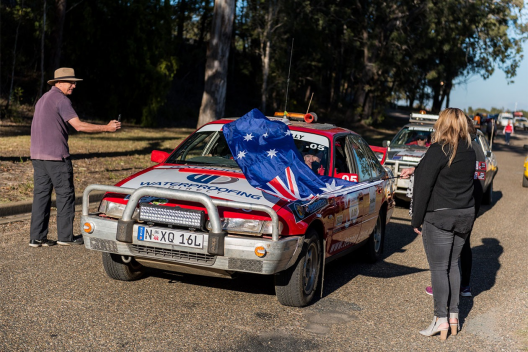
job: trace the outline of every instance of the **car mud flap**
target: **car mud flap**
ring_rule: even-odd
[[[134,224],[134,220],[125,220],[119,219],[118,222],[116,238],[117,241],[128,243],[132,243],[133,228]]]
[[[208,253],[212,255],[223,256],[224,254],[225,240],[226,234],[225,232],[215,233],[210,232],[208,236]]]

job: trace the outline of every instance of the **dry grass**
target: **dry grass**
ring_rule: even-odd
[[[124,178],[151,165],[150,154],[153,149],[170,152],[185,138],[194,131],[191,129],[166,128],[162,129],[150,129],[126,125],[116,133],[107,133],[95,134],[75,133],[70,135],[69,144],[73,162],[76,193],[81,193],[87,185],[96,183],[112,185]],[[0,125],[0,203],[28,200],[32,199],[33,185],[33,168],[29,159],[30,153],[30,125],[4,124]]]

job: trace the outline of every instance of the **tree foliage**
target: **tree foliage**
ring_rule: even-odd
[[[487,78],[497,69],[504,71],[508,80],[513,80],[522,57],[521,44],[526,38],[526,21],[522,19],[523,0],[349,0],[238,0],[236,6],[229,54],[225,60],[227,68],[225,116],[237,116],[259,106],[268,114],[278,110],[305,111],[313,94],[311,109],[328,120],[338,116],[346,121],[379,120],[385,107],[393,102],[405,100],[410,107],[430,106],[436,112],[448,104],[451,89],[475,75]],[[196,126],[201,102],[214,4],[214,0],[106,0],[69,2],[48,0],[44,50],[47,79],[51,78],[56,65],[74,67],[78,76],[84,78],[72,98],[81,117],[97,116],[109,120],[121,113],[124,119],[147,126],[162,125]],[[0,0],[1,12],[0,93],[5,102],[10,95],[23,103],[32,104],[38,99],[41,73],[41,47],[44,0]],[[61,4],[65,4],[63,31],[61,36]]]

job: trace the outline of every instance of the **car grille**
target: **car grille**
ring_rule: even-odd
[[[141,256],[161,259],[189,263],[207,265],[213,265],[215,261],[216,257],[212,255],[203,253],[197,253],[177,250],[162,248],[153,247],[133,244],[131,250],[135,254]]]

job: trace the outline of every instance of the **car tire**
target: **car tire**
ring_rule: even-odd
[[[523,181],[522,183],[523,187],[528,187],[528,179],[527,177],[523,175]]]
[[[280,272],[275,275],[275,289],[277,298],[280,303],[285,306],[302,307],[307,305],[312,301],[318,286],[321,270],[322,257],[321,242],[315,230],[312,229],[307,232],[303,245],[303,250],[296,262],[293,266],[284,271]]]
[[[144,274],[145,268],[131,257],[129,264],[124,262],[121,255],[103,252],[102,257],[103,264],[105,271],[109,277],[116,280],[125,281],[132,281],[140,279]]]
[[[486,191],[484,192],[482,200],[482,204],[487,205],[491,204],[493,200],[493,180],[489,185]]]
[[[376,221],[376,224],[367,242],[366,260],[371,263],[374,263],[381,259],[384,247],[385,227],[384,215],[381,211]]]

